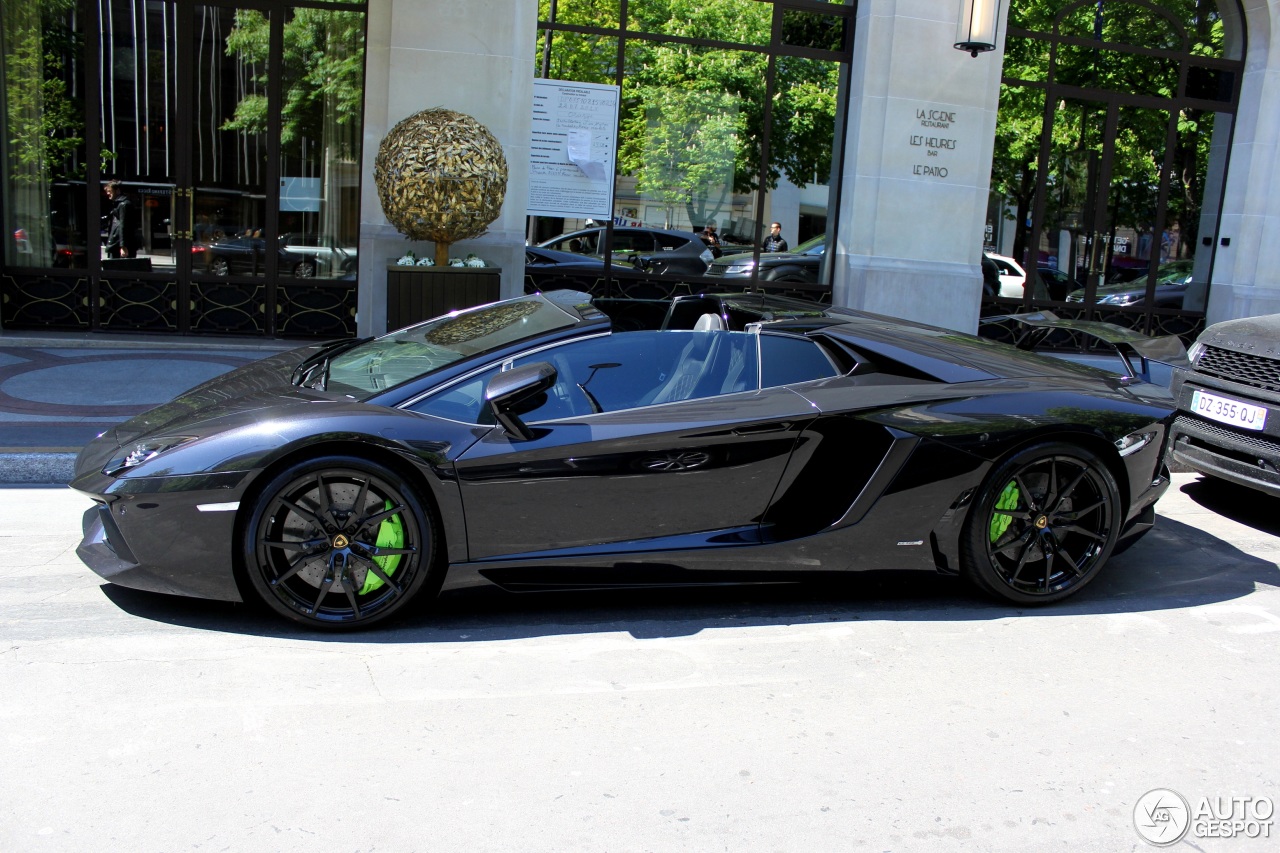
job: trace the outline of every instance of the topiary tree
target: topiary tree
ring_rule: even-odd
[[[508,174],[506,161],[500,144],[486,128],[470,116],[446,108],[424,110],[401,121],[384,137],[375,160],[374,178],[383,211],[391,223],[410,239],[434,241],[436,264],[447,265],[452,242],[480,236],[498,216],[504,199]]]

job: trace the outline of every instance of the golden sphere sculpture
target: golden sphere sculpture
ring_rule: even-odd
[[[447,265],[451,243],[482,235],[499,214],[505,195],[509,170],[500,144],[490,131],[472,117],[449,109],[435,108],[422,111],[399,122],[382,141],[374,165],[374,178],[383,212],[397,230],[414,240],[434,241],[436,264]]]

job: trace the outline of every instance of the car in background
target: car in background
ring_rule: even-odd
[[[1043,294],[1039,292],[1035,293],[1036,297],[1049,299],[1057,302],[1065,301],[1070,292],[1084,287],[1083,283],[1073,278],[1067,273],[1055,267],[1042,265],[1036,268],[1036,274],[1043,289]]]
[[[1203,474],[1280,497],[1280,314],[1224,321],[1205,328],[1189,351],[1190,366],[1175,373],[1171,388],[1178,410],[1170,430],[1169,459]]]
[[[323,245],[317,237],[292,234],[285,234],[282,239],[283,249],[289,253],[311,259],[313,263],[309,265],[302,262],[295,264],[292,274],[296,277],[303,278],[319,275],[327,277],[337,277],[356,272],[358,268],[358,251],[356,247],[344,247],[331,243]]]
[[[707,271],[707,276],[730,279],[754,279],[759,281],[816,283],[820,281],[822,260],[825,252],[825,234],[814,237],[788,252],[760,253],[758,260],[749,252],[722,256],[712,261]]]
[[[1192,279],[1193,260],[1180,260],[1161,264],[1157,271],[1153,305],[1158,308],[1182,308],[1186,291]],[[1095,299],[1097,305],[1116,306],[1147,306],[1146,295],[1147,281],[1143,278],[1134,281],[1104,285],[1098,288]],[[1086,290],[1082,288],[1067,294],[1066,301],[1078,303],[1084,301]]]
[[[207,245],[198,243],[192,246],[193,265],[197,272],[203,272],[221,277],[232,275],[261,275],[265,273],[268,247],[268,241],[263,237],[240,236],[221,239]],[[285,246],[284,238],[279,238],[276,243],[279,273],[300,278],[310,278],[316,275],[318,265],[315,258],[295,251]]]
[[[991,253],[984,254],[995,263],[999,271],[1000,286],[998,295],[1007,298],[1022,299],[1027,278],[1025,270],[1017,261],[1010,257]]]
[[[713,254],[696,233],[668,229],[619,227],[613,229],[612,242],[608,248],[614,261],[624,261],[641,270],[658,275],[702,276],[706,273],[708,264],[713,260]],[[536,247],[574,254],[604,258],[607,230],[601,226],[562,234],[541,243]]]
[[[539,247],[525,247],[525,293],[558,290],[579,290],[592,293],[602,293],[606,279],[604,258]],[[635,271],[636,267],[629,262],[614,259],[610,268],[616,271]]]

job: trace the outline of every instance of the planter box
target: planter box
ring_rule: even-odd
[[[459,309],[494,302],[500,299],[501,267],[476,268],[437,266],[424,267],[387,264],[387,330],[394,330]]]

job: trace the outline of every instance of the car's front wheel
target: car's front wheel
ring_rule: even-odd
[[[1047,604],[1072,595],[1096,577],[1114,549],[1123,517],[1118,489],[1110,470],[1096,454],[1084,448],[1054,441],[1021,450],[999,464],[985,482],[971,508],[964,544],[965,572],[978,587],[1017,604]]]
[[[358,458],[334,456],[301,462],[279,473],[262,489],[243,532],[248,580],[264,602],[277,613],[308,626],[323,629],[364,628],[402,613],[416,597],[439,586],[435,562],[437,525],[429,508],[408,483],[385,467]]]
[[[295,278],[313,278],[316,274],[316,267],[315,263],[309,260],[305,260],[296,264],[293,270],[293,274]]]

